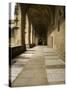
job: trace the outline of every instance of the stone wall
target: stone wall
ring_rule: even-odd
[[[49,26],[48,34],[47,38],[48,36],[48,46],[53,48],[57,50],[59,56],[64,60],[65,56],[65,21],[63,12],[62,11],[62,15],[63,16],[59,17],[58,11],[56,11],[55,18],[55,26],[54,24],[52,28],[52,25],[50,28]],[[59,8],[63,11],[63,7]],[[55,8],[58,10],[60,9]],[[58,24],[59,19],[60,21]]]
[[[58,32],[57,26],[53,31],[53,32],[48,35],[48,46],[53,48],[57,49],[58,52],[62,59],[63,57],[64,59],[65,49],[65,23],[63,22],[60,26],[60,31]]]

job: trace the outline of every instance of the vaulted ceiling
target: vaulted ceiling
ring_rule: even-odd
[[[53,6],[45,5],[29,5],[28,13],[29,17],[29,18],[35,27],[39,27],[40,29],[43,28],[41,29],[46,28],[48,27],[48,26],[51,22],[52,17],[54,8]]]
[[[24,5],[26,9],[27,7],[26,12],[28,15],[30,21],[32,22],[33,26],[38,32],[45,32],[46,31],[48,27],[51,23],[53,19],[52,19],[54,15],[55,7],[56,6],[50,5],[46,5],[32,4],[20,4],[23,6]],[[39,30],[40,31],[38,31],[38,30]]]

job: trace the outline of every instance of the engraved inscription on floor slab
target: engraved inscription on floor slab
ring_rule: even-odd
[[[46,69],[47,73],[48,82],[50,83],[51,82],[59,82],[64,81],[65,77],[64,79],[65,76],[64,69]]]
[[[22,67],[18,67],[12,66],[11,69],[11,82],[13,82],[16,78],[23,68]]]
[[[51,53],[49,52],[57,52],[53,49],[44,49],[45,54],[47,52]]]
[[[56,59],[58,60],[45,60],[45,65],[64,65],[64,62],[60,59]]]
[[[45,59],[49,58],[47,59],[51,58],[49,59],[53,58],[57,58],[58,60],[59,56],[45,56]]]
[[[30,53],[32,54],[23,54],[19,56],[30,57],[34,54]]]

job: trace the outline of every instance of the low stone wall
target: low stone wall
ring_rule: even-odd
[[[26,52],[26,47],[24,46],[19,46],[15,47],[11,47],[13,48],[9,47],[9,58],[11,58],[11,59],[16,57],[18,55],[24,52],[25,50]]]

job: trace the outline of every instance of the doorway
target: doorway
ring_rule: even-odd
[[[53,36],[51,36],[51,46],[53,49]]]
[[[43,45],[42,40],[43,39],[39,39],[38,41],[38,45]]]

